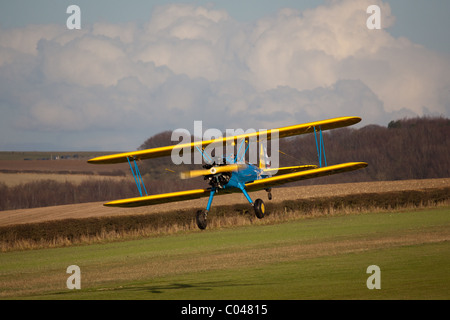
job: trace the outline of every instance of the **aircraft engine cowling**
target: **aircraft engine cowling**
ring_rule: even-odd
[[[183,172],[179,175],[183,179],[193,178],[196,177],[203,176],[213,188],[223,188],[229,181],[231,177],[233,172],[239,171],[239,169],[244,165],[240,164],[234,164],[228,165],[224,163],[216,165],[215,163],[211,164],[204,164],[202,170],[196,170]]]
[[[232,172],[223,172],[221,173],[208,175],[203,178],[208,181],[209,185],[214,188],[224,188],[224,187],[229,181],[231,177]]]

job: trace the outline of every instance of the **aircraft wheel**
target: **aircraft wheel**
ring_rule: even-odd
[[[196,221],[198,228],[202,230],[206,229],[207,225],[207,214],[206,210],[198,210],[196,216]]]
[[[257,218],[262,219],[265,215],[265,207],[264,202],[260,199],[256,199],[254,203],[254,207],[255,213]]]

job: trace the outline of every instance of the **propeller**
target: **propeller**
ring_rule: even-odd
[[[230,164],[232,165],[228,165],[214,166],[208,169],[196,170],[181,172],[180,176],[182,180],[183,179],[196,178],[194,177],[213,175],[221,173],[231,172],[235,172],[237,171],[245,165],[239,164]]]

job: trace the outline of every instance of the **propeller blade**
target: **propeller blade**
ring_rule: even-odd
[[[211,175],[227,172],[235,172],[239,170],[239,168],[243,167],[243,165],[237,164],[231,164],[233,165],[217,166],[213,167],[209,169],[196,170],[181,172],[180,176],[182,180],[183,179],[193,178],[195,177]]]

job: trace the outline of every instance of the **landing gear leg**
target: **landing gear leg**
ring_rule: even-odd
[[[255,214],[258,219],[262,219],[265,215],[265,207],[264,203],[261,199],[257,199],[253,202],[244,187],[245,186],[239,185],[239,187],[242,191],[244,195],[253,207],[255,211]]]
[[[272,200],[272,192],[271,194],[272,189],[270,188],[266,188],[268,189],[264,189],[268,192],[268,200]]]

